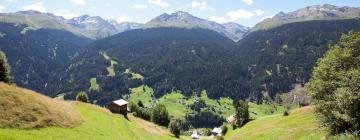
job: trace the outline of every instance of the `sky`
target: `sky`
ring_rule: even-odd
[[[36,10],[42,12],[47,12],[67,18],[78,16],[85,14],[92,16],[100,16],[106,19],[114,19],[120,22],[132,22],[145,23],[157,16],[163,13],[172,13],[178,11],[184,11],[201,18],[215,21],[221,23],[232,22],[251,27],[262,20],[273,16],[281,11],[286,12],[290,12],[307,6],[314,5],[330,4],[338,6],[343,6],[360,7],[360,0],[0,0],[0,13],[6,13],[27,10]]]

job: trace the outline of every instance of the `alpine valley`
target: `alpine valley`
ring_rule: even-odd
[[[181,11],[169,14],[165,13],[158,16],[145,23],[121,22],[96,16],[83,15],[69,19],[49,13],[40,12],[32,10],[12,13],[0,13],[0,49],[6,57],[11,71],[12,86],[0,82],[0,139],[155,139],[175,139],[162,123],[158,123],[152,116],[147,116],[148,110],[157,109],[157,103],[165,106],[171,119],[180,119],[181,139],[190,139],[187,133],[197,129],[205,135],[209,128],[222,126],[228,131],[220,138],[231,139],[280,139],[307,139],[327,139],[326,130],[318,125],[311,96],[306,87],[312,77],[314,69],[331,48],[341,40],[341,36],[350,32],[360,32],[360,7],[341,7],[328,4],[305,7],[288,13],[280,12],[271,18],[262,20],[253,27],[247,27],[233,22],[219,23],[194,16],[187,12]],[[249,109],[251,122],[241,125],[225,124],[238,110],[239,100],[245,100]],[[105,107],[111,102],[122,98],[129,102],[128,108],[136,111],[126,116],[115,115],[100,106]],[[86,102],[94,105],[78,102],[70,102],[66,100],[78,100],[79,93],[86,93]],[[11,126],[13,118],[20,123]],[[284,112],[291,114],[283,119]],[[93,132],[93,137],[89,136]]]

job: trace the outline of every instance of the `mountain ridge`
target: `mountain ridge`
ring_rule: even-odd
[[[149,22],[145,23],[144,28],[165,27],[170,27],[191,28],[201,28],[208,29],[216,31],[225,36],[231,39],[236,42],[240,40],[243,36],[245,34],[249,31],[249,28],[233,22],[231,23],[220,24],[213,21],[208,20],[197,17],[192,15],[187,12],[182,11],[178,11],[170,14],[164,13],[150,20]]]
[[[315,5],[309,6],[295,10],[295,11],[284,13],[286,12],[280,12],[271,18],[266,19],[258,23],[251,29],[252,31],[261,30],[267,29],[275,27],[288,23],[299,22],[315,20],[334,20],[345,19],[360,18],[360,9],[359,7],[355,7],[343,6],[342,7],[329,4],[325,4],[321,5]]]

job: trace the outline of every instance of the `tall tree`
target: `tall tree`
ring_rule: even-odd
[[[307,86],[308,91],[311,93],[319,118],[323,125],[326,126],[330,129],[330,134],[339,134],[347,131],[359,133],[360,127],[360,83],[360,32],[350,32],[349,34],[343,35],[338,43],[330,48],[330,49],[323,58],[318,60],[317,65],[314,69],[312,76]]]
[[[154,107],[153,112],[151,118],[153,122],[155,122],[157,124],[164,126],[168,126],[168,125],[170,121],[170,120],[167,109],[166,108],[163,104],[158,104]]]
[[[7,61],[6,55],[1,51],[0,52],[0,81],[7,83],[10,83],[11,82],[10,71],[10,67]]]
[[[242,126],[246,124],[249,120],[249,114],[248,107],[249,109],[248,103],[247,101],[239,100],[236,104],[235,102],[236,118],[236,122],[237,126],[241,127]]]

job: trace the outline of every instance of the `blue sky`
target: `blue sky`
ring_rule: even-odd
[[[0,0],[0,12],[13,12],[32,9],[44,12],[49,12],[69,18],[84,14],[88,14],[92,16],[100,16],[107,19],[114,19],[120,22],[125,21],[144,23],[157,16],[165,12],[170,13],[178,11],[186,11],[198,17],[219,22],[235,22],[247,26],[253,26],[264,18],[272,16],[281,11],[288,12],[311,5],[325,4],[326,3],[338,6],[343,6],[360,7],[360,0]]]

